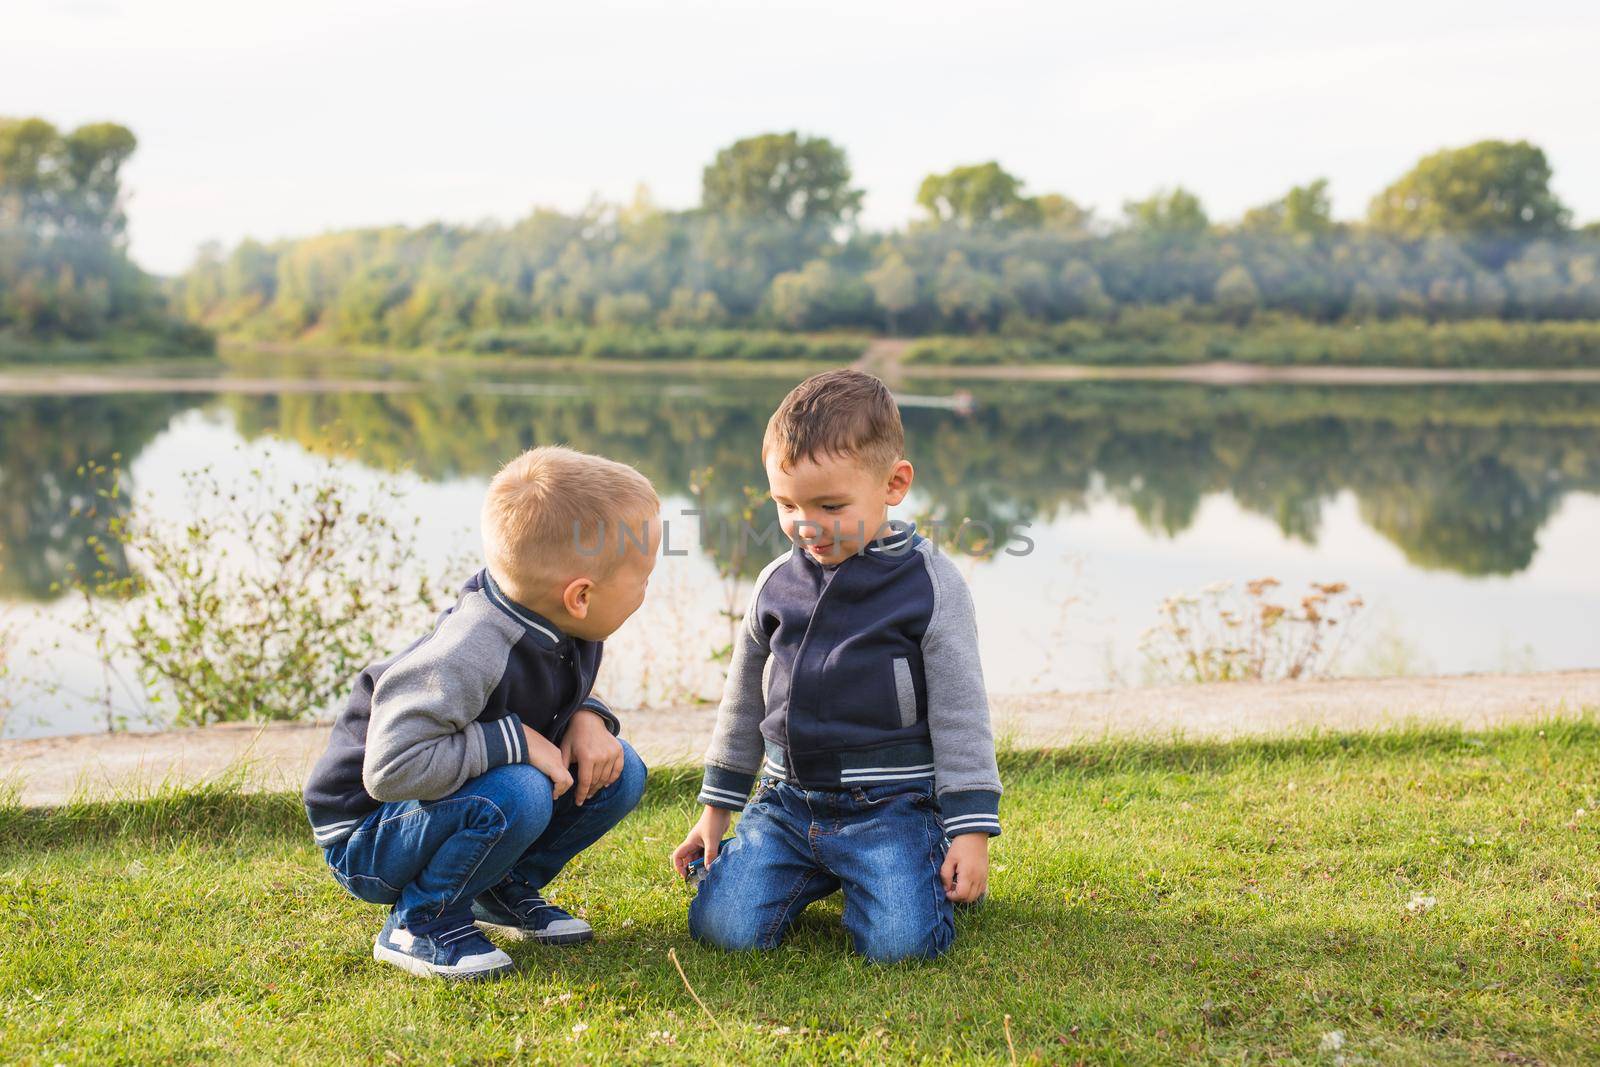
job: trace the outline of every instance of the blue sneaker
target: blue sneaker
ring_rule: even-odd
[[[515,964],[507,954],[493,945],[474,924],[470,916],[460,912],[408,928],[401,925],[396,912],[392,911],[374,943],[373,955],[376,960],[392,964],[415,975],[462,980],[492,978],[515,971]]]
[[[477,896],[472,907],[473,917],[481,923],[495,927],[511,936],[553,945],[576,944],[592,940],[594,935],[590,924],[548,901],[535,890],[509,880]]]

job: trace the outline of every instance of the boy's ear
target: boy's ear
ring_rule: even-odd
[[[587,577],[581,577],[572,580],[562,591],[561,602],[567,614],[576,619],[583,619],[587,616],[590,594],[594,584],[593,580]]]
[[[889,473],[886,489],[886,503],[891,506],[900,504],[908,493],[914,477],[914,468],[908,460],[902,459],[896,462]]]

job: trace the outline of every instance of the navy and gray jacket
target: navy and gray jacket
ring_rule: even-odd
[[[734,643],[730,669],[706,762],[699,802],[735,811],[743,809],[758,771],[809,789],[830,790],[932,777],[947,834],[1000,832],[998,805],[1001,792],[970,593],[956,566],[908,524],[895,522],[891,533],[830,568],[797,548],[769,564],[757,578],[749,607]]]
[[[529,760],[522,724],[557,742],[580,707],[598,712],[614,735],[618,732],[617,718],[591,691],[601,661],[602,643],[570,638],[541,616],[509,600],[484,569],[467,581],[454,605],[442,613],[431,632],[397,655],[363,669],[347,705],[334,724],[328,747],[311,772],[303,795],[318,846],[326,847],[346,838],[365,816],[387,801],[441,799],[494,766]]]

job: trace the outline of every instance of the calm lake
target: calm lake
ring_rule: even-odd
[[[1366,601],[1340,662],[1344,674],[1548,669],[1600,665],[1600,386],[1220,387],[1159,383],[959,383],[923,380],[900,389],[916,483],[899,517],[1022,531],[1009,552],[962,556],[978,603],[983,659],[992,692],[1136,685],[1147,676],[1139,641],[1165,597],[1224,581],[1274,576],[1292,593],[1312,582],[1346,581]],[[134,496],[178,515],[184,505],[182,474],[209,462],[225,479],[245,483],[260,463],[291,476],[332,455],[354,488],[390,479],[405,491],[397,508],[417,517],[424,566],[467,576],[477,547],[477,508],[486,479],[506,457],[537,443],[562,443],[636,464],[662,491],[675,554],[660,561],[646,606],[609,645],[602,685],[617,701],[661,703],[716,694],[721,668],[708,655],[727,639],[724,611],[765,558],[733,563],[688,508],[717,519],[739,513],[748,487],[765,485],[757,453],[766,417],[793,381],[785,378],[657,377],[518,372],[500,369],[326,383],[326,392],[0,396],[0,617],[18,633],[4,736],[33,736],[103,729],[107,710],[91,699],[100,668],[70,624],[76,606],[56,590],[70,564],[89,565],[80,464],[118,454]],[[116,714],[139,716],[121,696]],[[67,686],[53,694],[27,681]]]

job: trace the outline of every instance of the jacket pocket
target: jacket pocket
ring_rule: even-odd
[[[896,696],[899,714],[899,723],[902,728],[914,726],[918,718],[915,688],[910,666],[909,659],[902,657],[895,657],[892,661]]]

